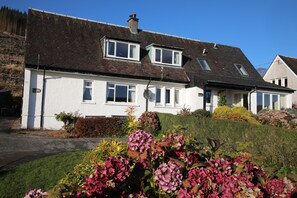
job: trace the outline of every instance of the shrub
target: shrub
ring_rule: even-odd
[[[128,118],[127,116],[127,118],[123,124],[122,127],[124,132],[129,135],[134,131],[138,129],[139,127],[140,129],[140,123],[136,120],[136,116],[134,115],[135,111],[135,108],[133,107],[128,107],[126,110]]]
[[[183,107],[179,112],[176,113],[179,115],[183,116],[187,116],[191,115],[191,113],[190,108],[188,108],[184,106]]]
[[[62,112],[58,113],[60,114],[55,114],[55,117],[57,121],[62,121],[64,125],[63,124],[63,129],[67,131],[68,132],[69,132],[73,129],[75,124],[77,120],[80,116],[80,115],[77,111],[73,113],[72,112],[66,113],[64,111]]]
[[[191,116],[192,115],[196,117],[211,117],[211,113],[208,111],[201,109],[197,109],[199,110],[194,110],[196,111],[192,112]]]
[[[109,137],[115,135],[119,135],[119,136],[123,135],[122,127],[123,119],[121,118],[79,118],[76,123],[75,128],[73,132],[73,135],[77,137]]]
[[[216,119],[226,120],[237,121],[243,121],[258,125],[260,125],[260,124],[255,118],[252,113],[243,107],[238,107],[230,108],[226,106],[220,106],[215,109],[212,117]]]
[[[142,129],[146,130],[147,131],[153,133],[151,134],[155,134],[159,128],[159,120],[157,114],[153,112],[145,112],[139,117],[138,121]]]
[[[290,113],[286,111],[267,110],[263,111],[261,111],[258,115],[258,120],[263,124],[268,125],[285,128],[290,129],[292,129],[296,128],[297,121],[297,117],[293,114]]]

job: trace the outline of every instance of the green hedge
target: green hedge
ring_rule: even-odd
[[[226,146],[234,148],[237,142],[246,143],[252,143],[248,150],[248,151],[255,156],[261,157],[261,160],[266,164],[275,164],[279,166],[297,167],[297,131],[268,126],[259,126],[243,122],[237,122],[218,120],[207,118],[198,118],[191,116],[184,117],[182,116],[168,114],[158,113],[159,119],[163,131],[171,130],[173,125],[181,125],[187,129],[189,133],[191,133],[192,137],[196,137],[203,143],[207,143],[207,138],[219,139]]]

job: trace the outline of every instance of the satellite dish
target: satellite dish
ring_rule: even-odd
[[[145,91],[144,89],[143,95],[145,99],[149,99],[151,95],[151,91],[146,89]]]

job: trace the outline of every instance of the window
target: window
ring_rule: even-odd
[[[286,101],[286,95],[280,95],[280,105],[281,109],[283,109],[287,108]]]
[[[165,92],[165,102],[166,104],[170,104],[170,89],[166,89]]]
[[[241,106],[242,95],[240,94],[234,94],[234,106]]]
[[[239,72],[242,76],[248,76],[248,74],[244,67],[240,64],[235,64],[235,66]]]
[[[135,93],[136,87],[133,85],[128,85],[118,84],[108,83],[107,86],[107,101],[110,102],[135,103]]]
[[[153,49],[154,58],[152,58],[152,62],[159,63],[168,64],[170,65],[181,66],[182,58],[182,52],[180,51],[172,50],[168,49],[156,48],[153,47],[152,49]]]
[[[106,40],[106,57],[121,58],[133,60],[139,60],[140,45],[138,44],[130,43],[126,42],[122,42],[113,40]]]
[[[92,88],[93,82],[91,81],[84,81],[84,86],[83,97],[83,101],[92,101]]]
[[[279,110],[278,99],[278,95],[272,95],[272,109],[275,110]]]
[[[278,79],[278,85],[282,86],[281,85],[281,79]]]
[[[270,107],[270,94],[264,94],[264,109],[269,109]]]
[[[176,89],[175,92],[175,105],[180,105],[180,90]]]
[[[287,87],[288,87],[288,79],[286,78],[284,78],[284,85],[282,86]]]
[[[263,108],[263,93],[259,92],[257,94],[257,112],[261,111]]]
[[[156,103],[161,103],[161,89],[160,88],[156,88]]]
[[[205,59],[199,59],[198,61],[202,69],[206,71],[211,71],[211,70],[208,64]]]
[[[205,99],[206,103],[211,103],[211,90],[206,90],[205,93]]]
[[[272,80],[272,83],[275,84],[275,80]]]

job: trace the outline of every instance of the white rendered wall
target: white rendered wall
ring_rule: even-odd
[[[146,80],[141,80],[118,78],[114,78],[103,76],[96,76],[46,71],[45,79],[46,79],[44,106],[44,128],[49,129],[60,129],[62,126],[62,122],[57,122],[54,115],[63,111],[68,112],[73,112],[78,111],[83,116],[126,116],[125,110],[130,106],[134,106],[136,110],[135,115],[138,117],[145,111],[146,103],[143,93],[146,88],[148,81]],[[26,69],[25,72],[24,95],[23,100],[22,128],[40,128],[41,107],[43,76],[43,71],[39,69],[39,71]],[[153,111],[176,114],[186,103],[187,97],[187,91],[184,84],[160,82],[151,81],[149,88],[152,94],[148,104],[148,111]],[[106,102],[106,92],[107,82],[128,84],[136,86],[136,102],[132,104],[130,103],[114,103]],[[83,102],[83,92],[84,80],[89,80],[93,81],[93,98],[92,102]],[[155,104],[156,87],[162,88],[161,104],[157,105]],[[170,89],[171,93],[170,95],[171,101],[170,105],[165,105],[165,88]],[[180,104],[174,104],[174,89],[180,89]],[[41,89],[41,93],[32,93],[33,88]],[[201,102],[200,101],[193,101],[193,105],[197,105]],[[202,101],[201,104],[197,106],[197,108],[203,106]]]
[[[190,108],[191,111],[194,111],[198,109],[203,109],[203,99],[204,101],[203,93],[204,95],[203,89],[196,87],[190,87],[192,88],[188,88],[185,90],[185,94],[183,94],[185,97],[185,104],[184,104],[186,108]]]

